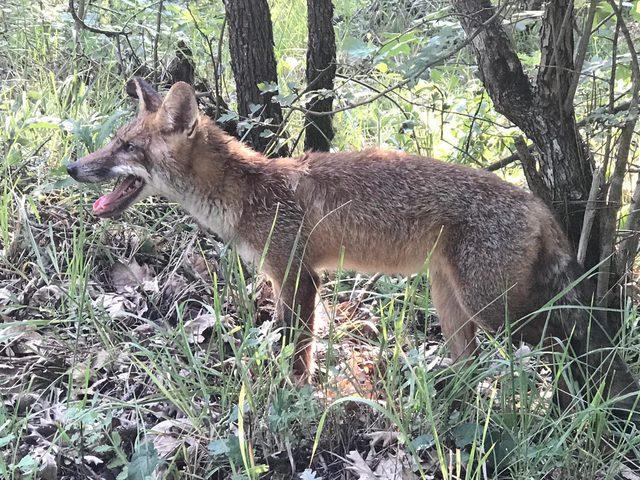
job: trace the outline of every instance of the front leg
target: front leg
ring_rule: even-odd
[[[313,357],[313,347],[315,331],[314,326],[314,311],[316,303],[317,288],[319,284],[319,278],[315,272],[308,270],[303,266],[299,272],[292,268],[278,292],[276,316],[283,322],[285,339],[286,343],[294,343],[295,347],[293,370],[295,374],[301,376],[305,381],[312,376],[314,364]]]

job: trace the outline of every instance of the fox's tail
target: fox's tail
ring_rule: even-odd
[[[562,266],[552,262],[547,264],[547,275],[550,297],[557,296],[553,312],[553,318],[568,341],[572,358],[570,371],[575,382],[582,387],[588,398],[600,390],[604,398],[612,402],[613,411],[623,421],[628,421],[640,427],[640,385],[612,341],[615,334],[608,326],[605,312],[592,308],[592,288],[582,269],[574,259]]]

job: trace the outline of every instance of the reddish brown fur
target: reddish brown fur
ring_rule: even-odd
[[[505,182],[491,173],[398,152],[375,150],[353,153],[308,153],[301,157],[270,160],[223,133],[212,121],[198,112],[192,88],[184,84],[175,84],[163,102],[140,80],[135,80],[141,104],[141,116],[118,134],[123,140],[141,145],[145,153],[144,162],[139,158],[119,159],[123,170],[136,172],[147,181],[150,193],[159,193],[182,204],[198,221],[235,246],[246,261],[255,262],[269,244],[263,268],[279,294],[280,314],[289,328],[299,323],[295,369],[307,373],[311,366],[315,303],[319,271],[336,269],[342,260],[344,268],[392,274],[411,274],[429,268],[433,299],[453,358],[470,355],[474,352],[476,325],[495,332],[504,326],[505,318],[515,322],[538,309],[576,278],[575,264],[567,238],[547,207],[529,192]],[[544,327],[548,336],[566,339],[574,326],[581,334],[580,346],[586,337],[584,323],[577,323],[576,316],[552,317],[547,326],[543,314],[519,325],[517,336],[535,344],[540,341]],[[118,146],[114,142],[79,164],[91,171],[91,165],[115,158]],[[621,370],[617,392],[627,391],[634,382],[625,367],[615,366]],[[567,301],[579,301],[578,293],[570,293]]]

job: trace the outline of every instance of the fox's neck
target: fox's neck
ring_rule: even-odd
[[[204,226],[213,231],[226,242],[237,241],[238,225],[242,216],[246,197],[252,194],[248,179],[257,176],[269,162],[263,155],[247,147],[239,141],[210,125],[205,121],[199,134],[201,138],[194,150],[191,175],[194,185],[186,185],[186,196],[181,201],[183,207]]]

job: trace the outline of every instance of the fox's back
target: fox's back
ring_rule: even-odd
[[[465,238],[478,237],[477,251],[499,249],[506,254],[520,252],[527,236],[536,235],[540,229],[538,216],[551,215],[541,202],[528,192],[504,181],[488,172],[426,158],[391,151],[369,150],[355,153],[313,153],[297,159],[300,177],[295,186],[295,195],[301,204],[312,234],[312,243],[323,242],[315,249],[333,257],[340,248],[344,249],[346,261],[361,269],[377,256],[399,272],[415,271],[416,265],[404,265],[403,257],[424,262],[439,238],[450,238],[465,232]],[[402,246],[391,249],[390,245]]]
[[[470,222],[479,214],[518,214],[530,202],[537,202],[534,196],[519,187],[506,182],[489,172],[423,157],[407,155],[401,152],[376,150],[368,150],[363,152],[341,153],[312,153],[298,160],[303,166],[304,173],[301,178],[297,190],[301,200],[308,206],[322,207],[321,215],[327,214],[333,210],[354,210],[361,209],[373,212],[378,211],[385,214],[379,221],[390,220],[400,217],[406,219],[437,215],[439,224],[464,223]]]

